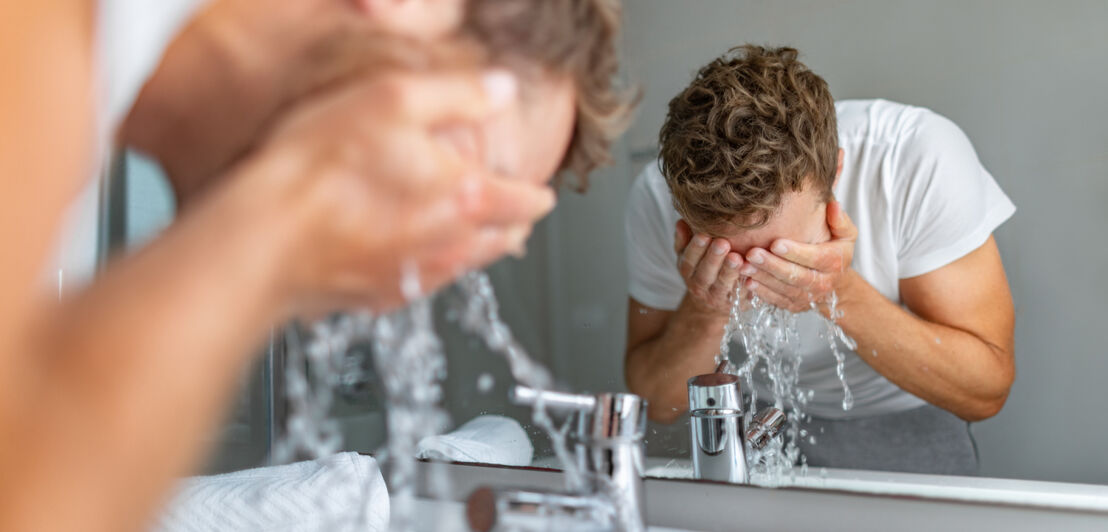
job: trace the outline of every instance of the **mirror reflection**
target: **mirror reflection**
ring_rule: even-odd
[[[624,76],[638,85],[642,98],[636,117],[614,150],[614,166],[596,172],[582,196],[563,189],[557,210],[534,230],[524,256],[488,268],[503,319],[530,357],[549,368],[559,389],[576,392],[631,391],[649,401],[648,471],[663,477],[692,476],[696,422],[712,424],[689,412],[690,378],[717,372],[736,374],[744,429],[761,409],[778,407],[786,417],[772,462],[823,475],[835,470],[870,470],[1096,483],[1108,483],[1108,471],[1097,467],[1097,442],[1108,439],[1098,418],[1097,376],[1108,370],[1096,355],[1105,335],[1078,316],[1095,316],[1104,284],[1095,273],[1107,260],[1093,242],[1106,221],[1100,204],[1103,131],[1097,95],[1108,82],[1092,64],[1108,44],[1092,24],[1099,7],[1075,4],[1065,12],[1035,4],[957,6],[959,17],[938,16],[954,6],[893,6],[870,2],[761,4],[708,1],[684,7],[662,2],[638,2],[624,7]],[[505,361],[459,325],[446,304],[434,315],[448,361],[442,399],[456,437],[430,443],[423,454],[465,461],[562,468],[528,408],[505,401],[516,384]],[[386,443],[381,383],[368,346],[350,356],[331,412],[342,428],[344,448],[373,452]],[[256,444],[228,443],[213,470],[242,467],[262,460]],[[156,183],[155,171],[131,153],[130,190]],[[157,194],[131,193],[135,219]],[[244,426],[254,405],[244,397],[237,420]],[[240,446],[256,449],[246,460],[228,460]]]
[[[15,7],[1,19],[0,62],[11,79],[3,83],[0,164],[25,184],[8,198],[10,260],[4,266],[3,372],[1,471],[0,529],[225,528],[244,511],[255,529],[325,529],[338,522],[375,530],[423,530],[454,519],[476,530],[528,528],[644,530],[649,526],[693,526],[691,487],[714,496],[871,498],[880,506],[902,497],[1000,512],[1072,510],[1091,520],[1108,517],[1108,424],[1103,422],[1108,335],[1098,322],[1108,290],[1106,182],[1108,5],[1080,0],[893,3],[868,0],[774,2],[618,0],[315,0],[278,6],[254,0],[178,0],[154,11],[124,0],[100,0],[74,8]],[[676,507],[671,521],[648,516],[648,500]],[[66,512],[51,512],[51,497],[81,501]]]

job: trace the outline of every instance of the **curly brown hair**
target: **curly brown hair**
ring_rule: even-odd
[[[619,81],[619,59],[617,46],[621,24],[620,0],[468,0],[458,36],[445,45],[433,46],[408,38],[384,34],[355,25],[335,34],[307,52],[306,61],[320,65],[312,75],[298,80],[291,91],[298,99],[339,86],[353,78],[372,74],[388,67],[423,69],[434,66],[490,63],[505,65],[524,74],[545,72],[569,76],[574,83],[576,112],[574,129],[570,143],[559,167],[559,174],[569,171],[577,175],[576,189],[580,192],[587,190],[589,173],[611,162],[610,146],[626,128],[639,95],[637,88],[624,86]]]
[[[834,102],[826,82],[799,61],[797,49],[746,45],[737,47],[700,69],[692,83],[669,102],[669,111],[660,133],[661,169],[672,194],[674,206],[692,227],[713,232],[728,228],[750,229],[764,225],[778,208],[786,191],[801,191],[810,183],[829,200],[837,168],[838,140]]]
[[[511,61],[518,58],[573,78],[576,91],[576,116],[574,132],[560,169],[570,171],[578,177],[576,190],[583,192],[588,187],[588,176],[594,169],[611,163],[610,146],[626,127],[638,95],[634,89],[619,86],[617,79],[619,65],[617,48],[620,26],[620,5],[618,0],[469,0],[463,29],[491,51],[493,61]]]

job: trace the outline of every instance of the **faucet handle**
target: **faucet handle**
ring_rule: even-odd
[[[742,411],[743,407],[741,388],[738,375],[726,373],[715,372],[690,378],[687,382],[690,411],[705,409],[729,409]]]
[[[786,416],[782,410],[774,407],[767,407],[758,412],[753,418],[745,434],[747,440],[754,449],[761,449],[767,445],[779,432],[786,420]]]
[[[540,402],[547,408],[565,413],[578,413],[577,437],[583,439],[641,439],[645,436],[647,401],[637,395],[622,393],[606,393],[595,395],[581,395],[545,390],[538,390],[517,384],[512,390],[509,399],[514,404],[524,406],[534,406]]]

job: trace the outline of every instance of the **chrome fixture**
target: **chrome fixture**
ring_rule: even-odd
[[[785,415],[779,408],[767,407],[753,417],[748,428],[744,429],[744,414],[739,376],[726,372],[730,366],[724,361],[716,372],[689,378],[688,385],[692,458],[695,478],[737,483],[749,483],[748,444],[754,449],[761,449],[778,434],[786,419]]]
[[[644,462],[643,439],[645,435],[647,402],[639,396],[620,393],[581,395],[538,390],[517,385],[509,399],[517,405],[542,407],[551,412],[576,416],[573,438],[575,461],[587,484],[583,493],[547,492],[516,489],[479,488],[472,493],[467,502],[467,516],[471,527],[477,531],[502,530],[618,530],[632,532],[645,531],[644,520],[643,476]]]

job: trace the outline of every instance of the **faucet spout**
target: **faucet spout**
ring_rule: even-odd
[[[744,414],[739,376],[718,371],[689,379],[688,384],[690,411],[690,430],[692,441],[692,458],[694,473],[697,478],[735,483],[749,483],[749,466],[746,446],[748,442],[753,449],[762,449],[778,434],[786,419],[784,412],[772,407],[764,409],[753,417],[748,428],[744,428]]]
[[[472,493],[466,508],[470,524],[474,530],[511,529],[534,529],[525,525],[538,517],[546,530],[616,530],[634,532],[645,530],[643,484],[642,477],[644,466],[643,440],[645,436],[647,403],[643,398],[632,394],[608,393],[593,395],[580,395],[516,386],[509,395],[512,403],[528,406],[540,406],[576,416],[573,437],[575,444],[575,461],[588,480],[585,493],[561,493],[508,489],[481,488]]]

